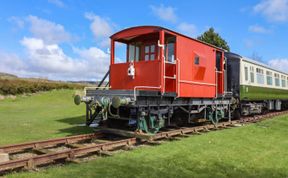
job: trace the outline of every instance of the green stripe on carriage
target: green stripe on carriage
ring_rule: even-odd
[[[240,99],[243,100],[265,100],[282,99],[288,99],[288,90],[271,88],[261,87],[253,86],[241,85],[240,88]]]

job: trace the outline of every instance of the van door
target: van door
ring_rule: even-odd
[[[224,61],[223,63],[224,59],[224,56],[222,51],[216,51],[216,66],[215,70],[216,74],[215,78],[216,82],[215,82],[217,86],[216,88],[217,92],[216,91],[217,95],[218,96],[222,96],[224,93]]]

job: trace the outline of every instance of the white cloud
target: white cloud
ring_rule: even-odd
[[[159,6],[150,6],[151,9],[154,15],[155,15],[162,20],[169,22],[175,23],[176,21],[177,23],[177,15],[175,13],[175,8],[169,6],[165,6],[162,4]]]
[[[26,49],[28,55],[28,59],[27,64],[29,66],[28,70],[26,67],[26,75],[45,77],[52,79],[71,80],[92,80],[101,79],[106,71],[107,72],[110,60],[109,55],[97,47],[93,47],[85,49],[73,48],[73,51],[79,56],[76,58],[71,57],[64,53],[63,49],[57,44],[46,44],[43,40],[38,38],[34,38],[24,37],[20,42]]]
[[[85,13],[85,18],[86,18],[91,21],[90,28],[97,42],[100,46],[105,47],[110,43],[108,42],[107,44],[107,40],[109,39],[109,36],[113,34],[114,30],[114,28],[111,22],[108,21],[110,20],[101,17],[92,13]]]
[[[180,23],[177,27],[178,30],[184,34],[190,36],[190,37],[194,37],[196,34],[196,26],[193,24],[191,24],[183,22],[184,23]]]
[[[253,12],[259,13],[265,16],[268,20],[273,21],[287,21],[288,19],[288,0],[262,0],[261,2],[254,6],[253,10],[255,11]]]
[[[15,54],[7,53],[9,52],[0,51],[0,72],[3,72],[13,74],[22,74],[26,72],[24,72],[27,68],[27,66],[23,60],[22,60]]]
[[[61,24],[57,24],[53,22],[31,15],[25,18],[10,18],[10,20],[16,23],[19,19],[30,24],[29,29],[32,35],[28,37],[23,37],[20,43],[24,48],[26,53],[20,57],[12,53],[7,53],[0,51],[0,72],[5,72],[15,74],[24,77],[40,77],[59,80],[100,80],[109,68],[110,56],[109,54],[96,47],[82,48],[72,47],[72,54],[68,55],[61,47],[60,43],[70,42],[72,37],[64,28]],[[92,20],[91,27],[97,34],[96,36],[102,40],[98,43],[103,46],[109,44],[108,37],[113,31],[113,29],[107,21],[91,13],[85,17]]]
[[[73,72],[73,67],[77,67],[76,66],[76,63],[80,69],[81,68],[83,67],[83,63],[78,63],[73,60],[69,57],[65,55],[62,49],[56,44],[44,44],[44,41],[41,39],[24,37],[21,43],[24,47],[26,47],[28,54],[32,64],[40,71],[44,71],[50,73],[66,73]]]
[[[273,59],[269,61],[268,60],[268,65],[272,67],[273,68],[277,69],[284,72],[288,72],[288,57],[287,59],[283,58],[281,59]]]
[[[78,48],[74,48],[74,52],[80,56],[80,58],[87,60],[89,66],[87,67],[89,71],[87,72],[92,72],[95,78],[95,76],[97,76],[101,78],[108,70],[110,62],[110,55],[106,53],[100,49],[96,47],[91,47],[89,48],[84,49]]]
[[[253,25],[249,26],[248,30],[251,32],[258,33],[266,34],[271,32],[271,30],[270,29],[266,29],[266,28],[256,24],[257,25]]]
[[[34,37],[38,38],[43,39],[44,42],[50,44],[65,42],[71,41],[72,37],[71,36],[68,32],[66,32],[64,27],[61,25],[44,19],[38,18],[40,17],[30,15],[27,19],[31,24],[30,28],[30,32],[32,33]]]
[[[35,50],[40,49],[44,47],[44,43],[42,39],[34,38],[30,38],[24,37],[21,42],[21,44],[28,48],[30,50]]]
[[[62,8],[63,7],[65,7],[65,4],[60,0],[48,0],[48,2]]]

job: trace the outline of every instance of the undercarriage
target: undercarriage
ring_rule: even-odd
[[[230,120],[233,111],[231,105],[233,104],[231,98],[177,98],[175,93],[166,93],[161,95],[161,93],[157,91],[148,91],[140,90],[136,91],[124,90],[104,90],[86,89],[86,96],[80,97],[77,98],[75,103],[81,101],[86,103],[86,126],[96,122],[103,127],[107,127],[146,133],[153,134],[157,133],[160,129],[168,127],[182,127],[186,125],[210,122],[216,125],[222,119]]]

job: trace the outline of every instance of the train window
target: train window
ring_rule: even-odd
[[[281,81],[282,87],[286,87],[286,79],[285,81],[286,77],[282,75],[281,77]]]
[[[222,53],[218,51],[216,53],[216,65],[217,71],[221,71],[221,63]]]
[[[194,63],[195,65],[199,65],[200,61],[200,58],[197,54],[194,59]]]
[[[150,48],[150,52],[153,53],[155,52],[155,45],[151,45]]]
[[[138,61],[139,61],[140,53],[140,47],[138,46],[136,46],[135,56],[135,60]]]
[[[280,83],[279,74],[274,73],[276,74],[274,74],[275,80],[275,86],[280,86]]]
[[[135,61],[139,61],[140,53],[140,49],[139,45],[133,44],[129,44],[128,51],[129,51],[128,56],[128,61],[130,62]]]
[[[250,66],[250,82],[253,83],[254,83],[254,67]]]
[[[129,62],[134,61],[135,53],[135,46],[130,44],[129,47],[129,57],[128,58]]]
[[[125,63],[129,61],[129,55],[127,53],[129,49],[128,50],[129,46],[128,44],[127,46],[120,42],[114,41],[114,63],[117,64],[121,63]],[[109,51],[108,51],[109,53],[111,52]]]
[[[246,67],[244,68],[245,74],[245,81],[248,81],[248,67]]]
[[[149,59],[149,55],[147,55],[149,54],[145,55],[145,61],[148,61]]]
[[[266,80],[268,86],[269,85],[273,85],[273,81],[272,76],[273,78],[272,72],[268,71],[266,71],[266,78],[267,82]]]
[[[149,46],[145,46],[145,53],[149,53]]]
[[[144,50],[145,55],[144,53],[145,62],[146,61],[151,60],[155,60],[156,55],[156,51],[155,44],[148,44],[150,45],[145,45]]]
[[[170,42],[166,44],[165,47],[165,55],[166,61],[173,62],[174,62],[175,48],[174,50],[175,46],[175,43],[174,42]]]
[[[260,84],[264,84],[264,73],[263,69],[257,68],[256,67],[256,71],[257,83]]]

